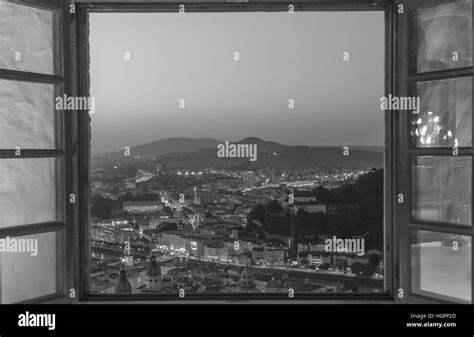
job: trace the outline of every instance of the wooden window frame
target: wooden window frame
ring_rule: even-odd
[[[15,149],[0,149],[0,159],[12,159],[19,160],[31,158],[49,158],[57,160],[56,171],[56,200],[57,212],[60,217],[58,221],[42,223],[37,223],[0,228],[0,239],[8,236],[13,237],[45,233],[56,233],[56,293],[26,300],[20,303],[39,303],[52,300],[65,299],[69,289],[73,283],[70,270],[73,254],[70,243],[74,240],[72,233],[74,226],[74,205],[66,202],[67,198],[66,191],[73,191],[73,161],[72,138],[68,136],[73,134],[72,125],[72,115],[76,112],[64,113],[55,110],[55,149],[21,149],[21,156],[15,156]],[[53,15],[53,74],[47,74],[25,71],[5,69],[0,69],[0,79],[14,81],[55,85],[55,95],[70,94],[72,89],[72,79],[70,39],[70,23],[65,14],[68,6],[67,2],[59,0],[10,0],[11,3],[51,11]],[[1,300],[1,281],[0,283],[0,304]]]
[[[79,250],[79,301],[123,301],[132,302],[149,301],[158,303],[178,299],[177,294],[161,294],[157,295],[139,294],[118,294],[103,295],[89,294],[90,241],[89,212],[90,190],[89,180],[90,160],[90,138],[91,132],[90,117],[87,113],[78,115],[79,189],[78,197],[79,208],[78,221],[80,225],[78,234]],[[298,294],[290,303],[296,303],[302,299],[306,302],[325,301],[334,303],[338,301],[393,301],[395,285],[398,279],[393,271],[397,264],[394,260],[396,248],[394,244],[394,212],[396,199],[394,197],[394,184],[393,147],[394,143],[393,114],[387,111],[385,115],[384,191],[384,240],[385,292],[381,294]],[[88,12],[178,12],[179,2],[169,3],[153,1],[103,1],[77,0],[73,31],[77,32],[74,55],[78,64],[77,83],[79,96],[89,96],[89,73]],[[385,96],[392,92],[393,54],[393,4],[391,0],[314,0],[295,3],[295,11],[383,11],[385,18]],[[256,12],[288,11],[289,2],[252,2],[246,3],[204,2],[183,2],[187,12]],[[186,301],[203,300],[207,303],[216,303],[235,300],[248,300],[257,301],[278,300],[288,304],[288,294],[259,294],[255,295],[241,294],[186,294]]]
[[[422,230],[465,235],[474,238],[474,205],[471,199],[471,226],[413,219],[411,215],[412,204],[412,160],[418,156],[452,156],[452,147],[417,148],[410,143],[408,111],[399,111],[394,122],[397,136],[395,164],[397,168],[396,187],[397,193],[402,193],[405,197],[405,202],[396,208],[395,216],[398,227],[396,234],[399,249],[398,262],[399,287],[407,294],[403,300],[409,303],[436,304],[443,303],[447,304],[460,302],[440,299],[412,292],[411,283],[411,232],[415,230]],[[416,41],[415,12],[420,9],[434,7],[441,4],[451,3],[456,0],[396,0],[393,6],[404,5],[405,15],[396,15],[394,29],[397,33],[394,40],[395,62],[394,88],[396,96],[405,96],[410,97],[414,95],[416,82],[450,79],[469,77],[473,78],[473,100],[474,98],[474,66],[425,72],[417,72],[416,67],[417,54]],[[468,156],[474,159],[474,147],[459,147],[459,157]],[[471,275],[474,273],[474,249],[471,249]],[[474,302],[474,283],[471,276],[471,305]],[[474,192],[474,168],[471,173],[471,193]],[[471,111],[472,117],[472,131],[474,131],[474,112]],[[474,140],[474,133],[471,138]]]

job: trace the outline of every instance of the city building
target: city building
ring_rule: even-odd
[[[164,209],[164,205],[159,201],[128,201],[123,203],[123,211],[128,213],[130,215],[139,214],[137,215],[144,214],[149,214],[153,213],[162,212]]]
[[[162,224],[171,223],[177,224],[182,223],[183,219],[177,216],[173,216],[163,215],[156,217],[152,217],[149,222],[149,227],[152,228],[159,228]]]
[[[131,285],[132,291],[132,293],[138,293],[145,285],[146,287],[146,270],[144,269],[129,269],[128,272],[128,276],[127,278]]]
[[[245,186],[250,187],[254,186],[255,180],[255,173],[252,171],[246,171],[242,173],[243,177],[243,181]]]
[[[324,204],[319,203],[315,202],[310,202],[302,203],[304,202],[299,202],[294,204],[294,206],[296,210],[297,211],[301,209],[309,213],[326,213],[327,211],[327,206]]]
[[[202,201],[201,197],[201,193],[198,191],[196,187],[194,187],[194,191],[193,191],[194,193],[193,198],[194,204],[199,205],[201,205]]]
[[[287,261],[287,250],[283,249],[264,249],[262,253],[262,259],[264,264],[273,266],[274,265],[285,265]]]
[[[317,197],[316,194],[311,191],[300,191],[298,190],[294,192],[294,202],[297,203],[315,202],[317,201]]]
[[[219,258],[219,249],[220,247],[216,245],[205,245],[204,248],[204,259],[211,261],[217,261]]]
[[[219,247],[218,250],[218,257],[219,261],[224,262],[229,262],[230,260],[230,254],[232,253],[228,247]]]

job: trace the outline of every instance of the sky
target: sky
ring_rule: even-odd
[[[291,14],[284,12],[228,13],[90,13],[90,62],[91,96],[95,97],[95,112],[92,116],[92,152],[97,153],[119,150],[126,146],[134,146],[169,137],[214,138],[224,141],[236,141],[248,137],[257,137],[290,145],[384,145],[384,113],[380,109],[380,99],[384,94],[384,16],[382,12],[298,12]],[[349,60],[343,61],[343,52],[348,52]],[[294,100],[294,109],[289,108],[289,99]],[[184,110],[179,107],[180,99],[184,100]],[[234,60],[235,52],[239,53],[239,61]]]

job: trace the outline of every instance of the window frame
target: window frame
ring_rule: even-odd
[[[471,237],[471,243],[474,236],[474,205],[471,197],[471,225],[454,224],[440,221],[430,221],[414,219],[411,212],[413,204],[412,195],[412,172],[414,159],[418,156],[452,156],[452,147],[441,147],[423,148],[412,145],[409,133],[409,112],[400,110],[395,121],[397,132],[396,160],[395,164],[399,171],[397,175],[396,192],[404,195],[404,203],[397,205],[396,212],[398,227],[396,239],[400,248],[398,261],[399,289],[403,289],[405,295],[401,301],[410,303],[439,304],[465,303],[460,301],[449,301],[427,295],[412,292],[411,249],[412,232],[418,230],[466,235]],[[397,33],[394,40],[396,53],[395,58],[395,66],[397,70],[394,75],[394,88],[397,96],[406,96],[410,97],[416,95],[416,84],[420,82],[471,77],[473,81],[472,90],[472,97],[474,101],[474,64],[470,67],[464,67],[422,72],[417,72],[416,65],[417,60],[416,27],[416,10],[434,7],[443,4],[455,2],[457,0],[396,0],[394,6],[403,5],[405,14],[395,16],[395,29]],[[467,156],[474,160],[474,146],[460,146],[458,157]],[[471,275],[474,274],[474,249],[471,248]],[[471,304],[474,303],[474,283],[471,276]],[[474,168],[471,173],[471,195],[474,191]],[[472,139],[474,143],[474,111],[471,111],[472,119]]]
[[[72,152],[72,139],[68,135],[73,134],[72,121],[72,115],[76,112],[66,113],[55,110],[55,144],[54,149],[21,149],[21,156],[15,156],[15,149],[0,149],[0,159],[14,159],[19,160],[31,158],[48,158],[57,160],[56,169],[56,210],[59,217],[58,221],[29,224],[0,228],[0,239],[8,236],[13,237],[46,233],[56,233],[56,292],[51,294],[26,300],[19,303],[41,303],[47,301],[54,301],[67,298],[66,295],[73,282],[69,268],[72,264],[72,258],[73,253],[71,249],[74,238],[71,234],[74,227],[74,205],[67,202],[67,191],[72,191],[73,175]],[[72,73],[70,53],[70,23],[67,19],[66,14],[68,3],[60,0],[8,0],[13,4],[46,10],[53,12],[53,74],[48,74],[26,71],[6,69],[0,69],[0,79],[32,83],[51,84],[56,86],[55,91],[56,96],[64,94],[70,95],[72,91]],[[1,279],[0,281],[0,304],[2,300]]]
[[[145,301],[157,303],[161,303],[171,300],[180,300],[177,294],[161,294],[157,295],[139,294],[89,294],[90,240],[90,220],[89,210],[90,192],[89,177],[91,122],[89,114],[79,114],[78,118],[79,186],[78,197],[79,211],[78,215],[80,224],[78,236],[79,248],[79,301],[107,301],[116,302],[120,301],[135,302]],[[296,303],[300,300],[309,301],[326,301],[330,302],[345,301],[392,301],[394,297],[394,285],[397,281],[393,266],[397,265],[395,258],[396,245],[394,243],[394,212],[395,208],[394,185],[393,147],[394,143],[393,114],[387,111],[384,112],[385,121],[384,185],[384,293],[376,294],[296,294],[290,303]],[[76,0],[76,16],[74,29],[77,33],[74,54],[78,64],[77,83],[79,96],[89,96],[89,73],[88,12],[178,12],[179,2],[167,3],[145,0],[133,2],[127,1],[106,1]],[[393,78],[393,4],[392,0],[313,0],[294,3],[295,11],[380,11],[384,12],[385,45],[384,68],[385,96],[392,92]],[[219,0],[215,2],[192,1],[183,3],[186,7],[186,12],[255,12],[288,11],[288,2],[259,3],[255,2],[237,3],[227,3]],[[186,302],[199,300],[211,303],[230,301],[255,301],[280,300],[288,304],[288,294],[186,294]]]

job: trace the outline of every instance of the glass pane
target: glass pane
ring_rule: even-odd
[[[56,293],[57,285],[56,269],[57,265],[56,254],[56,232],[16,237],[7,237],[0,240],[0,244],[3,248],[0,252],[0,262],[2,303],[13,303],[33,299],[39,297]]]
[[[457,139],[457,146],[472,146],[472,78],[464,78],[436,81],[423,82],[417,84],[417,91],[420,98],[420,106],[419,113],[413,113],[411,116],[411,134],[414,145],[418,147],[453,147]]]
[[[471,259],[472,241],[470,236],[465,236],[435,232],[427,231],[414,231],[411,247],[411,272],[412,292],[418,293],[446,300],[456,300],[471,303],[471,296],[472,268]]]
[[[1,1],[0,6],[0,68],[49,74],[53,74],[54,70],[53,59],[53,12],[32,7]]]
[[[415,159],[413,170],[414,181],[413,184],[414,189],[412,193],[413,197],[413,202],[412,217],[417,219],[424,220],[444,222],[467,225],[471,225],[471,183],[472,161],[471,157],[423,156]]]
[[[418,41],[417,60],[417,72],[423,72],[456,68],[472,66],[472,0],[461,0],[433,7],[417,10],[417,37]]]
[[[58,220],[56,202],[56,195],[57,175],[56,168],[57,160],[52,158],[39,158],[35,159],[0,159],[0,228],[37,223],[54,221]]]
[[[55,148],[55,109],[54,105],[55,90],[54,85],[4,80],[0,80],[0,149],[13,149],[18,146],[23,149],[48,149]]]

